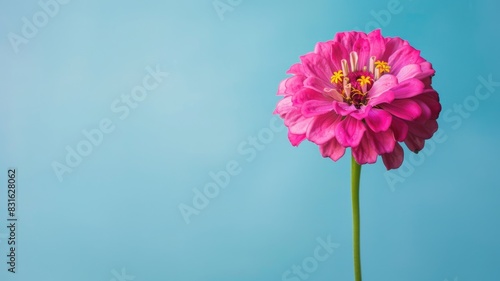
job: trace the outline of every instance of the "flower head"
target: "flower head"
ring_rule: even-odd
[[[277,105],[275,112],[281,116],[289,130],[288,137],[294,147],[306,139],[319,145],[322,156],[336,161],[344,155],[346,148],[351,147],[354,159],[360,164],[375,163],[380,154],[387,169],[399,168],[403,160],[403,150],[400,143],[404,142],[411,151],[418,153],[423,147],[426,139],[431,138],[438,128],[437,119],[441,110],[438,93],[431,87],[431,78],[435,72],[430,63],[420,56],[420,52],[400,38],[382,37],[378,29],[368,34],[361,32],[345,32],[336,34],[333,40],[317,44],[314,51],[300,57],[300,62],[292,66],[287,73],[293,75],[281,82],[277,94],[284,97]]]

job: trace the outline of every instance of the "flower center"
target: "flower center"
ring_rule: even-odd
[[[342,69],[334,72],[330,80],[332,84],[336,85],[343,98],[343,101],[351,105],[353,105],[358,109],[367,104],[368,100],[367,95],[373,84],[377,80],[384,74],[390,72],[391,67],[387,62],[378,60],[373,56],[370,58],[368,66],[362,66],[360,70],[358,67],[358,54],[355,52],[350,52],[350,65],[348,65],[347,60],[343,59],[341,61]]]

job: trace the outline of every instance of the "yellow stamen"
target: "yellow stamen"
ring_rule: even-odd
[[[360,83],[361,87],[362,86],[366,84],[371,84],[371,81],[369,76],[361,76],[361,77],[356,80]]]
[[[391,68],[391,67],[387,62],[378,60],[376,61],[375,62],[375,66],[378,70],[379,68],[380,74],[386,73],[389,73]]]
[[[331,78],[331,83],[336,83],[334,84],[342,82],[344,75],[343,76],[343,72],[344,71],[340,70],[335,72],[334,73]]]

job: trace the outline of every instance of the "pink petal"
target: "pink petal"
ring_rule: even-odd
[[[368,95],[369,100],[368,104],[373,106],[377,105],[381,103],[390,103],[394,98],[394,94],[389,91],[389,90],[394,87],[399,83],[395,75],[386,74],[376,81],[374,83],[371,89],[369,90]]]
[[[357,163],[361,165],[369,163],[370,164],[375,163],[377,159],[378,155],[372,139],[368,134],[365,134],[365,136],[361,141],[358,146],[352,147],[352,154]]]
[[[364,106],[362,106],[358,109],[355,107],[351,105],[350,107],[356,109],[348,115],[352,116],[351,117],[358,119],[356,120],[362,120],[366,118],[371,110],[372,110],[372,107],[370,105]],[[336,110],[336,107],[335,108]]]
[[[373,142],[373,144],[378,155],[379,155],[393,151],[396,141],[395,141],[393,132],[390,130],[386,130],[388,131],[380,132],[376,133],[372,132],[369,133]],[[369,130],[366,131],[369,132]]]
[[[438,125],[436,120],[429,120],[424,123],[420,123],[412,122],[409,125],[409,133],[413,135],[420,138],[427,139],[431,138],[434,133],[438,130]]]
[[[404,153],[403,149],[399,143],[396,143],[393,151],[389,153],[383,154],[382,153],[382,158],[383,162],[386,167],[387,170],[395,169],[399,168],[402,164],[404,157]]]
[[[273,113],[275,114],[279,114],[282,117],[289,112],[294,109],[294,107],[292,103],[292,97],[290,96],[288,96],[279,101],[276,108]]]
[[[314,100],[327,101],[329,100],[322,94],[314,90],[307,88],[303,88],[294,95],[293,95],[292,99],[292,103],[297,106],[299,106],[306,102],[310,100]]]
[[[357,111],[357,110],[354,105],[350,105],[344,102],[341,102],[333,101],[333,108],[336,113],[340,115],[345,116],[349,115],[353,112]]]
[[[312,120],[312,118],[307,118],[302,115],[300,111],[295,109],[291,111],[287,114],[286,115],[284,119],[285,124],[289,129],[290,132],[294,134],[305,134],[307,130],[307,128],[309,124]]]
[[[438,93],[433,90],[429,91],[424,93],[424,94],[414,97],[414,100],[418,100],[426,104],[426,106],[430,109],[431,113],[429,117],[429,119],[433,119],[434,120],[438,118],[442,108],[441,103],[440,105],[439,101]]]
[[[333,63],[334,61],[334,70],[340,70],[342,69],[341,62],[342,59],[347,59],[349,58],[349,54],[345,47],[341,44],[337,42],[332,42],[331,58],[330,56],[330,58]]]
[[[318,54],[324,58],[329,62],[330,66],[331,69],[335,71],[336,70],[341,69],[341,67],[340,60],[336,60],[332,59],[332,55],[334,51],[334,48],[336,53],[339,49],[333,46],[335,45],[333,44],[339,44],[332,41],[327,41],[329,42],[320,42],[316,44],[314,52]]]
[[[427,120],[429,120],[432,114],[432,111],[430,107],[424,102],[418,99],[411,99],[413,100],[418,103],[418,104],[420,107],[422,112],[421,115],[414,121],[424,122]]]
[[[310,100],[305,102],[304,102],[301,108],[301,110],[302,114],[306,117],[311,117],[316,116],[330,112],[333,110],[333,105],[331,101],[317,100]]]
[[[304,82],[304,86],[308,88],[324,94],[335,100],[342,101],[342,97],[338,91],[332,88],[335,85],[333,85],[329,82],[327,82],[317,77],[308,77]],[[325,92],[325,89],[329,89],[329,92]]]
[[[404,46],[393,53],[388,59],[388,63],[391,67],[391,73],[398,74],[401,69],[406,65],[416,63],[420,63],[422,59],[420,57],[420,51],[414,48],[409,45]]]
[[[392,120],[392,115],[385,111],[380,109],[372,108],[369,112],[365,119],[366,122],[372,131],[377,132],[385,131],[390,127]]]
[[[422,138],[420,138],[412,134],[408,134],[408,135],[404,142],[407,146],[412,152],[417,153],[423,149],[425,142],[426,141]]]
[[[329,81],[333,73],[332,69],[330,67],[328,60],[317,54],[313,53],[308,54],[300,57],[303,65],[304,74],[308,77],[317,77],[323,80]]]
[[[396,38],[385,38],[386,43],[385,46],[385,50],[384,54],[380,59],[380,60],[387,61],[392,54],[404,46],[409,45],[408,42],[398,37],[394,37]]]
[[[340,122],[336,127],[335,131],[335,135],[340,144],[346,147],[354,147],[358,146],[363,136],[366,129],[364,124],[360,121],[356,119],[346,115],[345,119]]]
[[[304,76],[294,76],[287,78],[282,81],[279,86],[278,93],[276,94],[281,95],[291,95],[303,88],[303,82],[305,78]]]
[[[422,72],[421,74],[414,78],[422,79],[424,77],[428,76],[432,76],[435,74],[435,70],[432,68],[432,64],[430,62],[426,61],[422,62],[420,64]]]
[[[344,147],[334,138],[332,138],[332,139],[324,144],[319,146],[320,148],[321,155],[324,157],[328,157],[335,161],[339,160],[344,154],[345,152],[345,147]]]
[[[365,38],[366,34],[362,32],[350,31],[352,32],[340,32],[335,34],[334,41],[338,42],[343,45],[348,53],[352,50],[352,47],[356,41],[360,38]]]
[[[297,146],[306,138],[306,134],[294,134],[289,131],[288,134],[288,138],[290,142],[293,146]]]
[[[419,105],[414,101],[410,99],[401,99],[399,100],[395,100],[390,103],[385,103],[380,105],[381,108],[387,111],[395,116],[405,120],[413,120],[419,117],[422,111]]]
[[[402,82],[403,81],[408,79],[413,78],[421,74],[422,72],[421,66],[418,64],[408,64],[401,68],[397,75],[398,81]]]
[[[335,129],[338,124],[341,120],[341,116],[332,112],[330,113],[324,114],[316,117],[310,124],[306,133],[308,139],[313,142],[317,144],[324,144],[335,136]]]
[[[413,78],[415,78],[421,80],[429,76],[432,76],[435,72],[427,61],[423,63],[417,64],[410,64],[403,66],[397,75],[398,80],[401,82],[408,79]]]
[[[437,92],[433,89],[432,88],[430,89],[426,89],[423,91],[423,95],[422,95],[418,97],[423,97],[423,96],[431,98],[437,101],[439,101],[439,96]]]
[[[409,98],[413,97],[422,93],[425,85],[420,80],[413,78],[406,80],[391,89],[391,92],[393,92],[395,99],[400,99]]]
[[[385,51],[385,42],[381,34],[381,33],[380,29],[376,29],[371,32],[367,35],[367,37],[370,43],[370,55],[368,56],[375,56],[378,60],[381,58]]]
[[[400,142],[405,140],[407,136],[409,130],[407,122],[395,117],[392,118],[391,130],[393,131],[395,140]]]
[[[290,74],[300,75],[304,73],[302,64],[301,63],[297,63],[293,65],[292,65],[288,71],[285,73]]]
[[[333,41],[321,42],[316,45],[314,52],[324,58],[329,64],[331,70],[333,71],[342,70],[341,61],[343,59],[349,59],[349,53],[341,43]],[[332,72],[330,75],[334,73]]]
[[[372,98],[369,98],[367,105],[374,107],[380,104],[387,103],[391,103],[394,99],[394,95],[392,91],[385,91],[380,95],[376,97]]]
[[[281,81],[278,88],[277,95],[286,95],[286,83],[287,79],[285,79]]]
[[[359,38],[355,43],[353,47],[353,51],[357,52],[358,56],[358,60],[357,69],[360,70],[364,67],[362,66],[366,66],[369,64],[370,48],[370,43],[367,39],[363,38]]]
[[[432,76],[428,76],[430,77],[419,78],[424,84],[426,89],[431,88],[432,88],[431,83],[432,85]]]

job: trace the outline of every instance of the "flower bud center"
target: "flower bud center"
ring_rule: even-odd
[[[391,68],[389,64],[384,61],[376,60],[375,56],[370,57],[368,66],[358,66],[358,54],[354,51],[350,53],[350,58],[349,63],[344,59],[341,60],[342,69],[334,72],[330,79],[331,83],[337,86],[337,90],[341,93],[344,102],[348,103],[349,105],[353,105],[358,109],[367,104],[368,100],[367,96],[368,92],[372,87],[374,82],[386,73],[389,73]]]

